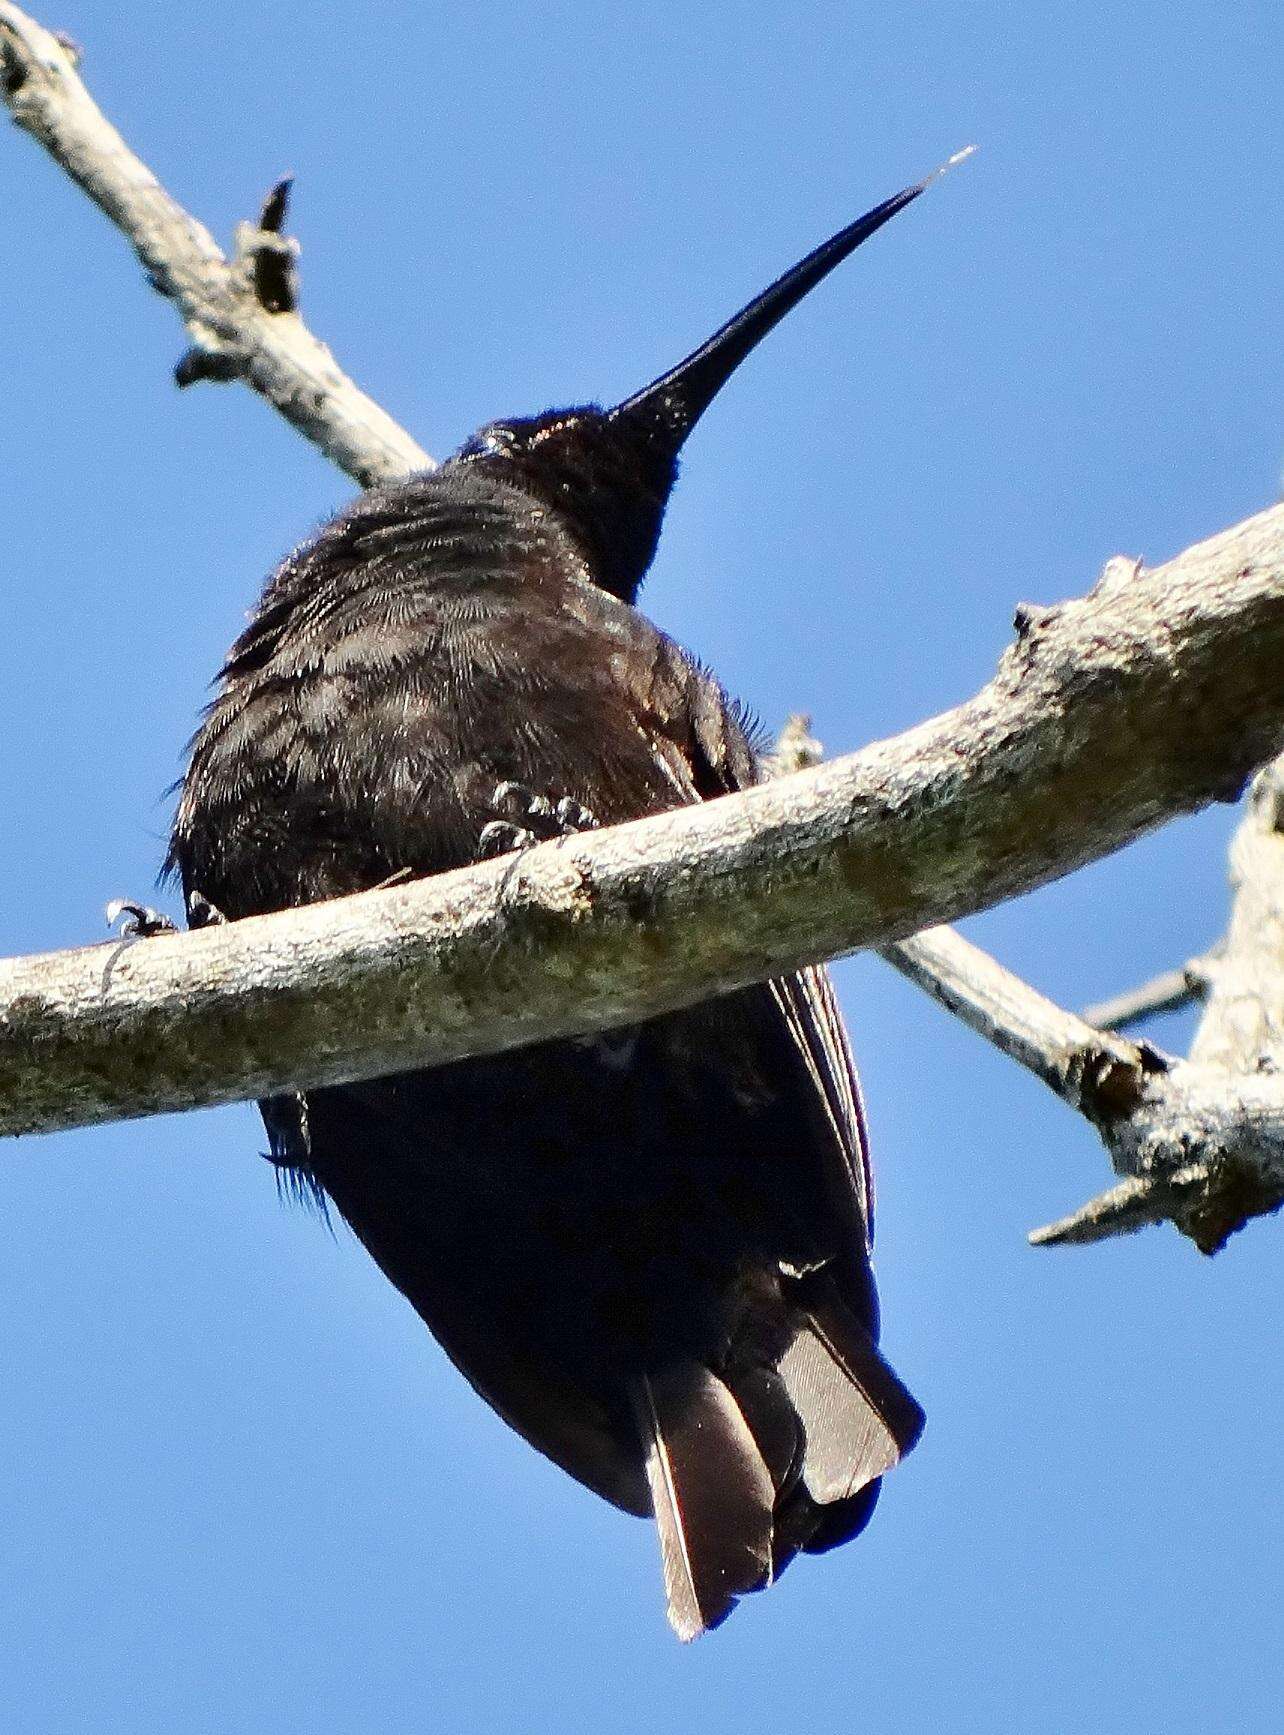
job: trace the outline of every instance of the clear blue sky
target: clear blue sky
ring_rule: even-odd
[[[1085,1251],[1030,1251],[1025,1229],[1071,1208],[1109,1179],[1090,1129],[876,963],[838,971],[869,1095],[880,1186],[879,1265],[890,1354],[928,1406],[929,1428],[861,1544],[796,1568],[709,1640],[682,1650],[665,1628],[654,1539],[535,1456],[473,1397],[354,1242],[279,1204],[250,1107],[10,1144],[0,1155],[0,1721],[30,1734],[593,1730],[595,1735],[1060,1732],[1276,1730],[1282,1685],[1280,1223],[1261,1223],[1208,1263],[1169,1230]],[[295,171],[306,315],[358,378],[438,454],[490,416],[626,392],[658,373],[817,239],[972,140],[981,152],[857,256],[761,349],[693,438],[645,605],[772,723],[804,706],[832,752],[899,729],[968,695],[1008,641],[1013,603],[1078,593],[1113,552],[1160,558],[1271,502],[1281,455],[1279,11],[1268,4],[743,6],[561,3],[148,6],[57,0],[99,100],[172,189],[223,238],[281,172]],[[186,739],[223,651],[275,559],[350,495],[348,483],[242,389],[171,387],[182,333],[107,225],[22,136],[1,136],[3,318],[0,951],[95,940],[110,896],[150,894]],[[1001,957],[1071,1006],[1186,958],[1222,928],[1228,812],[1213,812],[970,926]],[[1179,1018],[1154,1033],[1179,1048],[1190,1032]]]

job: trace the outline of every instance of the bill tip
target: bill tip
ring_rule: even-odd
[[[920,183],[919,191],[924,190],[955,167],[976,153],[978,147],[974,144],[970,144],[957,151],[935,169]]]

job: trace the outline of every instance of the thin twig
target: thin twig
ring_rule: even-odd
[[[1091,1199],[1073,1213],[1029,1232],[1027,1239],[1032,1246],[1087,1245],[1169,1221],[1179,1221],[1178,1213],[1189,1200],[1200,1197],[1208,1187],[1210,1171],[1206,1164],[1187,1165],[1165,1176],[1131,1176]]]
[[[100,112],[79,77],[75,51],[7,0],[0,0],[0,94],[16,122],[38,141],[127,237],[153,286],[176,303],[193,345],[179,365],[180,384],[200,379],[243,379],[340,467],[365,486],[433,467],[429,455],[340,369],[328,348],[309,332],[286,298],[262,292],[282,285],[281,259],[294,248],[269,222],[241,228],[236,257],[229,262],[206,228],[182,209]],[[263,270],[265,252],[277,262],[277,270]]]
[[[1183,969],[1166,971],[1129,990],[1085,1008],[1081,1015],[1084,1021],[1100,1030],[1120,1030],[1160,1013],[1179,1009],[1205,999],[1209,983],[1207,963],[1203,959],[1190,961]]]

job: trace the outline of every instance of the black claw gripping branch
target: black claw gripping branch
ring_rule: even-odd
[[[632,1028],[262,1103],[273,1160],[335,1206],[480,1394],[531,1443],[609,1501],[657,1521],[671,1621],[685,1639],[723,1620],[740,1594],[767,1585],[796,1553],[827,1550],[864,1528],[883,1476],[916,1441],[922,1413],[878,1352],[866,1136],[851,1056],[827,975],[817,968]],[[366,493],[279,567],[226,663],[185,779],[169,857],[185,886],[231,920],[366,889],[407,873],[432,874],[557,831],[618,822],[742,789],[760,776],[738,712],[716,681],[632,606],[657,542],[681,447],[702,412],[751,349],[812,287],[923,189],[915,186],[876,208],[814,251],[684,361],[616,408],[578,407],[487,425],[438,471]]]

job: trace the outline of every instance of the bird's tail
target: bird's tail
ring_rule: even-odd
[[[855,1536],[865,1525],[877,1496],[879,1478],[910,1450],[923,1428],[923,1412],[881,1355],[870,1334],[823,1285],[788,1312],[784,1348],[774,1361],[736,1357],[735,1346],[720,1373],[688,1360],[638,1380],[635,1402],[661,1550],[670,1622],[684,1641],[724,1621],[740,1595],[771,1583],[797,1551],[818,1552]]]

